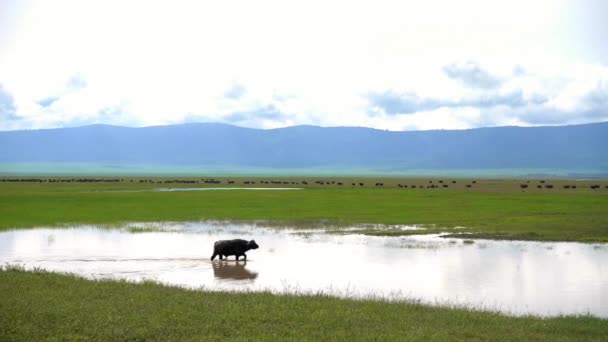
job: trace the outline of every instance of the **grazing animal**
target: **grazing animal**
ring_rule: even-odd
[[[215,257],[219,255],[221,261],[225,257],[227,257],[233,254],[238,261],[240,256],[243,256],[245,261],[247,258],[245,252],[252,249],[257,249],[259,247],[254,240],[248,241],[240,239],[235,239],[233,240],[222,240],[214,242],[214,247],[213,254],[211,260],[215,260]]]

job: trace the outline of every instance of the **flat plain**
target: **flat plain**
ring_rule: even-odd
[[[0,179],[0,230],[66,226],[82,224],[109,226],[133,222],[224,220],[246,221],[257,220],[293,227],[342,226],[361,223],[421,225],[427,230],[403,231],[369,229],[361,234],[378,235],[447,232],[466,238],[478,238],[594,242],[608,242],[608,180],[530,179],[398,178],[308,177],[303,178],[251,177],[179,178],[7,177]],[[586,315],[545,318],[531,316],[517,317],[471,308],[433,307],[412,302],[389,303],[381,301],[339,299],[324,295],[280,295],[268,293],[234,293],[186,290],[148,282],[137,284],[120,281],[91,281],[76,276],[50,273],[41,270],[26,272],[18,267],[4,266],[0,274],[0,340],[52,340],[56,338],[94,340],[207,340],[211,339],[256,340],[294,339],[299,340],[384,340],[407,339],[442,340],[572,340],[599,341],[608,338],[608,321]],[[302,190],[279,191],[227,190],[193,191],[158,191],[159,188],[221,188],[292,187]]]
[[[312,227],[321,224],[347,225],[361,223],[400,224],[423,225],[428,227],[426,233],[447,232],[458,226],[458,233],[468,233],[477,238],[566,241],[608,242],[608,180],[528,179],[504,179],[354,178],[341,177],[307,178],[105,178],[66,178],[3,178],[0,182],[0,229],[82,224],[119,224],[129,222],[191,221],[210,220],[260,220]],[[160,188],[201,188],[275,187],[295,187],[303,190],[285,191],[261,191],[241,190],[219,191],[153,191]],[[411,234],[415,231],[393,232],[374,230],[368,234]]]

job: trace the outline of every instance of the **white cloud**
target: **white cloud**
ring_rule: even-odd
[[[351,2],[324,2],[240,1],[218,2],[182,1],[118,1],[88,2],[60,0],[56,1],[2,2],[0,12],[19,13],[0,26],[0,83],[4,92],[10,95],[13,121],[0,116],[0,129],[25,129],[93,123],[123,124],[135,126],[200,121],[220,121],[251,127],[273,128],[297,124],[368,126],[384,129],[442,129],[505,125],[567,124],[608,120],[606,93],[608,61],[601,60],[603,45],[597,42],[603,23],[595,12],[587,10],[593,1],[516,1],[510,2],[464,1],[456,2],[430,1],[422,3],[397,1]]]

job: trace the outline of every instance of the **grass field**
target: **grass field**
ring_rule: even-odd
[[[195,291],[167,287],[152,283],[136,284],[112,281],[91,281],[72,276],[40,272],[24,272],[18,269],[6,267],[0,274],[0,341],[20,340],[27,341],[58,340],[131,341],[155,340],[166,341],[201,340],[464,340],[488,340],[605,341],[608,336],[608,322],[590,317],[563,317],[546,319],[535,317],[510,317],[498,314],[465,309],[450,309],[426,306],[414,303],[391,303],[372,301],[344,300],[322,296],[275,295],[267,293],[230,293]]]
[[[109,182],[79,182],[77,178],[46,178],[13,183],[17,178],[0,178],[0,229],[87,224],[114,225],[128,222],[221,220],[263,220],[279,225],[283,222],[310,227],[319,222],[335,224],[372,223],[429,225],[429,231],[447,231],[459,225],[478,237],[508,239],[591,241],[608,242],[608,181],[450,179],[407,178],[255,178],[193,178],[127,178]],[[268,293],[227,293],[178,289],[152,283],[134,284],[118,281],[92,281],[73,276],[42,272],[24,272],[20,268],[4,267],[0,274],[0,340],[221,340],[552,340],[570,340],[599,341],[608,339],[608,321],[591,317],[563,317],[546,319],[535,317],[514,317],[471,309],[426,306],[414,303],[390,303],[374,301],[346,300],[321,296],[276,295]],[[248,190],[169,192],[149,191],[161,187],[301,187],[305,190],[283,191],[254,191]],[[388,235],[395,231],[369,230],[367,234]]]
[[[63,182],[0,182],[0,229],[21,228],[85,223],[90,224],[117,224],[133,221],[192,221],[212,219],[233,220],[265,220],[279,222],[313,224],[321,221],[336,224],[369,223],[430,225],[435,228],[428,231],[448,231],[453,227],[465,227],[457,232],[468,232],[479,238],[608,242],[608,181],[540,180],[499,180],[396,178],[218,178],[219,184],[205,183],[205,178],[178,179],[181,183],[168,178],[129,178],[110,183],[79,183],[63,177]],[[305,190],[291,191],[251,191],[247,190],[178,192],[132,191],[164,187],[198,187],[202,186],[301,187]],[[369,234],[396,234],[375,230]],[[528,188],[522,189],[520,184],[526,184]],[[194,183],[182,183],[186,180]]]

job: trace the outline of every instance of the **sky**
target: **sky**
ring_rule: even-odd
[[[0,130],[10,130],[69,127],[100,123],[133,127],[198,122],[219,122],[254,128],[276,128],[296,125],[359,126],[390,130],[467,129],[476,127],[562,125],[608,121],[608,0],[416,1],[178,1],[132,1],[0,0]]]

